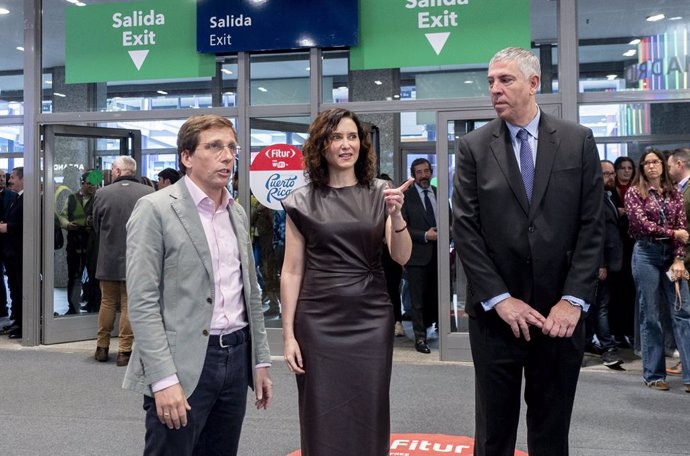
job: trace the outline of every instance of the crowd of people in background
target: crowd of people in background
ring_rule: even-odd
[[[664,391],[671,388],[666,380],[667,375],[681,376],[685,391],[690,392],[690,373],[682,367],[688,364],[690,352],[690,298],[687,280],[690,255],[686,246],[688,242],[688,219],[690,215],[690,148],[680,148],[670,151],[662,151],[650,147],[640,156],[637,166],[631,157],[619,157],[614,162],[602,160],[601,165],[605,191],[604,217],[606,226],[604,246],[600,268],[596,302],[588,317],[586,351],[601,356],[603,364],[616,369],[624,362],[617,351],[621,347],[633,349],[642,357],[644,383],[651,388]],[[666,367],[664,356],[680,359]]]
[[[94,169],[80,170],[75,166],[67,166],[63,171],[62,179],[55,184],[55,236],[54,247],[56,251],[64,249],[66,264],[66,311],[53,313],[55,317],[66,315],[78,315],[82,313],[99,313],[102,299],[101,284],[97,277],[98,262],[113,254],[105,252],[99,255],[99,238],[98,225],[94,226],[94,204],[104,182],[109,184],[118,180],[120,176],[114,175],[112,169],[104,172]],[[7,319],[0,328],[0,333],[15,339],[21,339],[21,300],[22,286],[21,273],[23,213],[23,167],[17,167],[9,174],[0,169],[0,277],[7,280],[0,280],[0,319]],[[181,176],[177,169],[167,168],[158,173],[158,181],[153,181],[145,176],[138,179],[133,177],[134,169],[129,170],[135,160],[127,161],[129,177],[121,179],[135,182],[152,191],[164,188],[177,182]],[[108,358],[100,353],[97,359],[104,361]],[[126,365],[126,358],[120,357],[120,365]],[[126,217],[122,223],[123,228]]]

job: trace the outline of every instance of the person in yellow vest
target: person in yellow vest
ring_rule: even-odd
[[[82,283],[82,279],[88,260],[88,243],[92,230],[92,214],[93,198],[97,187],[88,180],[89,172],[84,172],[81,178],[81,187],[77,192],[70,194],[60,219],[62,228],[67,230],[67,244],[66,249],[68,272],[67,296],[69,305],[66,314],[79,314],[82,289],[84,290],[84,297],[90,305],[94,305],[89,301],[95,298],[92,288],[99,288],[95,278],[89,275],[86,281]]]

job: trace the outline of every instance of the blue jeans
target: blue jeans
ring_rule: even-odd
[[[690,370],[684,367],[690,365],[690,294],[687,281],[681,280],[681,305],[678,310],[674,304],[675,298],[675,285],[666,275],[674,259],[673,245],[669,242],[637,241],[634,246],[632,260],[632,272],[636,286],[639,305],[639,317],[641,341],[641,350],[643,365],[643,377],[646,382],[666,379],[666,370],[664,356],[664,336],[659,314],[661,306],[666,306],[671,316],[672,326],[683,366],[682,382],[690,385]]]
[[[144,396],[144,408],[146,416],[145,456],[237,456],[242,423],[245,415],[249,376],[248,367],[251,343],[243,343],[239,345],[224,348],[209,345],[200,379],[194,391],[188,398],[191,409],[188,413],[188,425],[177,430],[167,428],[157,417],[154,398]]]
[[[609,322],[610,282],[608,277],[603,281],[599,280],[597,286],[596,300],[590,308],[586,321],[586,343],[592,343],[593,335],[596,335],[601,348],[606,351],[617,347],[616,342],[611,335],[609,327]]]

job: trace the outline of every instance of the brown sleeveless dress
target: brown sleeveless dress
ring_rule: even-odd
[[[287,214],[305,239],[305,270],[296,310],[294,330],[303,357],[305,374],[296,376],[298,389],[302,456],[383,456],[388,454],[390,434],[389,394],[393,347],[393,309],[388,295],[381,261],[386,213],[383,191],[387,183],[377,179],[370,188],[358,185],[352,187],[315,189],[310,184],[294,191],[282,202]]]

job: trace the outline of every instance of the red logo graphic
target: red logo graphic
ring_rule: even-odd
[[[446,456],[450,455],[461,456],[472,456],[474,447],[474,439],[464,436],[452,436],[437,434],[391,434],[390,456]],[[528,456],[526,452],[515,450],[515,456]],[[301,449],[286,455],[289,456],[301,456]]]

